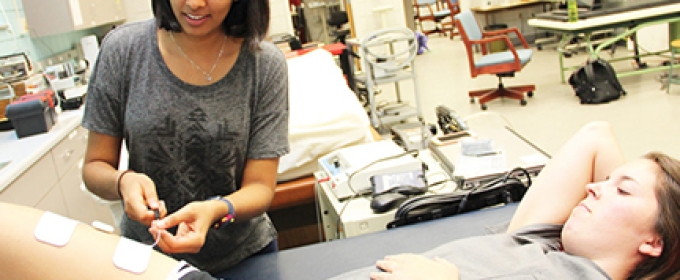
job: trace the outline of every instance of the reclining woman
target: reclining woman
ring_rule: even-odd
[[[677,279],[680,275],[680,218],[680,161],[659,153],[650,153],[626,164],[608,123],[597,122],[588,124],[569,140],[543,170],[518,207],[506,233],[457,240],[421,255],[409,254],[389,256],[377,262],[378,269],[371,267],[341,275],[337,278],[408,279],[467,279],[532,276],[539,279]],[[129,278],[158,279],[171,275],[178,276],[177,272],[184,264],[154,251],[146,271],[141,274],[133,274],[116,268],[111,261],[119,237],[99,232],[85,225],[79,225],[68,244],[59,248],[39,242],[32,235],[42,211],[10,204],[0,204],[0,212],[13,214],[0,216],[0,222],[5,228],[0,234],[0,240],[6,240],[0,250],[0,269],[6,277],[14,279],[37,278],[100,278],[123,279]],[[199,271],[192,271],[180,279],[209,279],[209,274]],[[152,225],[151,231],[154,235],[157,229]]]

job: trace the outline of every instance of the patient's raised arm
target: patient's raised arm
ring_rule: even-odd
[[[519,205],[509,226],[508,232],[527,225],[541,223],[564,224],[575,206],[586,197],[586,184],[593,182],[605,180],[615,168],[625,163],[625,159],[616,140],[610,125],[605,122],[592,122],[583,127],[567,141],[541,172]]]

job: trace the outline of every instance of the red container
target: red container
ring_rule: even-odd
[[[47,89],[33,94],[29,94],[21,96],[18,100],[12,103],[19,102],[24,102],[32,100],[39,100],[48,106],[49,108],[50,122],[51,120],[52,125],[56,124],[58,117],[56,113],[56,108],[55,110],[57,100],[54,91],[50,89]]]

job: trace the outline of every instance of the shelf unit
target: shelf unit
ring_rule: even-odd
[[[418,91],[416,70],[414,60],[417,53],[418,43],[414,34],[409,28],[394,28],[380,30],[368,35],[359,42],[355,40],[348,40],[348,44],[356,44],[359,49],[361,60],[361,67],[364,73],[356,78],[365,84],[368,97],[368,108],[372,126],[381,133],[386,132],[391,125],[406,121],[414,117],[423,122],[421,107]],[[397,97],[396,103],[392,103],[381,109],[378,107],[375,96],[380,85],[394,84]],[[401,100],[399,82],[411,81],[414,87],[415,101],[415,108],[408,105]]]

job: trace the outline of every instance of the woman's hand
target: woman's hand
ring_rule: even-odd
[[[202,201],[198,202],[193,202],[186,205],[174,213],[158,221],[153,222],[149,231],[155,238],[160,233],[160,238],[158,245],[163,252],[168,253],[195,253],[199,252],[203,245],[208,231],[213,222],[214,205],[215,201]],[[167,229],[177,226],[176,235],[172,235]],[[222,202],[218,201],[216,202],[222,204]]]
[[[161,217],[165,216],[167,211],[163,202],[158,200],[154,182],[146,175],[142,173],[128,172],[121,175],[118,184],[119,191],[124,202],[124,208],[128,217],[145,225],[150,226],[152,221],[157,218],[153,210],[158,210]]]
[[[444,279],[459,279],[459,272],[456,266],[445,260],[440,258],[429,259],[421,255],[411,254],[402,254],[394,256],[388,256],[383,260],[377,261],[376,266],[383,272],[375,272],[370,274],[371,279],[376,280],[406,280],[425,279],[429,280]]]

